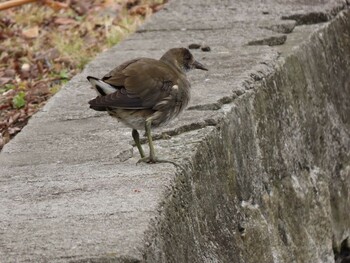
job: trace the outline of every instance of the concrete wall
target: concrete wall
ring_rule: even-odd
[[[340,12],[335,20],[314,32],[308,40],[288,54],[282,52],[278,64],[271,70],[265,69],[257,80],[250,83],[250,89],[230,103],[222,107],[223,117],[214,130],[210,132],[198,147],[186,174],[178,174],[169,195],[161,206],[161,212],[148,234],[145,258],[148,262],[334,262],[333,248],[339,248],[340,244],[350,233],[350,46],[350,10]]]

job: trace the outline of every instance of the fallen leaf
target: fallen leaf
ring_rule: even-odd
[[[62,9],[66,9],[70,6],[66,3],[61,3],[56,1],[50,0],[44,0],[44,3],[48,6],[52,8],[53,10],[58,11]]]
[[[112,0],[105,0],[102,5],[104,8],[110,7],[114,5],[114,1]]]
[[[9,124],[11,124],[16,121],[18,121],[16,120],[20,117],[20,113],[19,112],[15,113],[12,117],[11,115],[8,121]]]
[[[152,13],[152,9],[147,5],[141,5],[139,6],[135,6],[130,9],[129,12],[130,15],[135,15],[144,16],[148,15]]]
[[[22,31],[22,35],[27,38],[36,38],[39,34],[39,28],[38,26],[34,26],[34,27],[29,28]]]
[[[37,84],[31,89],[30,94],[34,96],[41,96],[45,95],[49,93],[49,89],[47,83],[43,82],[41,82]]]
[[[21,130],[21,128],[19,127],[11,127],[8,129],[8,133],[11,135],[13,135]]]
[[[83,1],[76,0],[72,0],[71,3],[70,7],[79,15],[81,15],[85,14],[89,11],[91,4],[91,3]]]
[[[116,14],[122,10],[122,5],[120,3],[116,3],[116,1],[114,0],[105,0],[103,4],[102,3],[103,11],[104,12],[109,12],[113,14],[113,13]]]
[[[152,4],[154,5],[150,5],[151,10],[152,8],[153,13],[155,13],[159,11],[164,8],[164,4]]]
[[[7,77],[11,78],[15,76],[16,73],[15,70],[9,68],[10,69],[6,69],[4,72],[4,76]]]
[[[58,25],[62,25],[75,24],[76,22],[77,21],[71,18],[59,17],[55,19],[54,22],[54,23]]]
[[[8,83],[12,80],[12,78],[6,77],[1,77],[0,80],[0,86],[4,85]]]
[[[141,2],[138,0],[128,0],[126,4],[126,8],[129,9],[130,9],[139,4]]]
[[[0,134],[0,151],[1,149],[6,143],[10,141],[10,136],[8,132],[3,133],[5,134]]]
[[[1,94],[4,96],[6,96],[10,97],[15,95],[16,93],[17,92],[13,89],[11,89]]]
[[[10,108],[10,105],[6,104],[2,104],[1,106],[0,104],[0,110],[4,110]]]

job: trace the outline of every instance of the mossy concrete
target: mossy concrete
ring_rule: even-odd
[[[251,89],[222,109],[225,115],[216,128],[201,144],[188,167],[189,172],[177,177],[171,196],[164,203],[161,215],[150,234],[145,256],[146,262],[334,262],[335,252],[346,237],[350,235],[350,96],[350,59],[350,11],[344,11],[332,22],[319,28],[302,44],[287,54],[282,54],[272,73],[264,74],[260,80],[251,83]]]

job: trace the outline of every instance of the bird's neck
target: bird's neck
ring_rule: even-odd
[[[160,58],[160,61],[164,62],[166,64],[176,71],[181,74],[186,75],[186,71],[179,65],[178,64],[176,60],[172,58],[166,57],[168,56],[164,56]]]

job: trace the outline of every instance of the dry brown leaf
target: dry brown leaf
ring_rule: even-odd
[[[34,38],[38,37],[39,33],[39,28],[38,26],[34,26],[34,27],[29,28],[22,31],[22,35],[27,38]]]
[[[103,7],[102,12],[105,13],[116,14],[122,10],[123,6],[119,3],[114,0],[105,0],[101,7]]]
[[[15,70],[9,68],[5,70],[4,73],[4,77],[13,78],[14,77],[16,73]]]
[[[9,124],[11,124],[16,121],[18,121],[16,120],[20,117],[20,113],[18,112],[13,115],[11,116],[10,117],[8,121]]]
[[[2,135],[1,133],[0,136],[0,149],[8,142],[10,141],[10,136],[7,132]]]
[[[154,5],[150,5],[151,10],[152,8],[153,13],[155,13],[159,11],[163,8],[164,8],[164,4],[152,4]]]
[[[8,83],[12,80],[12,78],[6,77],[1,77],[0,80],[0,86],[4,85]]]
[[[152,13],[152,9],[147,5],[138,5],[140,6],[135,6],[130,9],[129,12],[130,15],[137,15],[144,16],[148,15]]]
[[[85,14],[89,11],[91,4],[91,3],[85,1],[73,0],[71,2],[71,3],[70,7],[79,15],[81,15]]]
[[[3,93],[2,92],[2,96],[4,96],[13,97],[16,93],[17,92],[13,89],[11,89],[7,91]]]
[[[66,9],[70,6],[66,3],[63,3],[51,0],[44,0],[44,3],[48,6],[52,8],[53,10],[58,11],[62,9]]]
[[[102,6],[102,7],[106,8],[114,5],[115,4],[113,0],[104,0]]]
[[[71,18],[59,17],[55,19],[54,22],[54,23],[58,25],[62,25],[75,24],[76,22],[77,21]]]
[[[11,135],[13,135],[21,130],[21,128],[19,127],[11,127],[8,129],[8,133]]]
[[[138,5],[139,3],[140,5],[140,0],[128,0],[126,4],[127,9],[129,9],[133,8],[133,7]]]
[[[4,110],[10,108],[10,105],[8,104],[3,104],[3,102],[0,106],[0,110]],[[1,127],[1,122],[0,125]]]

